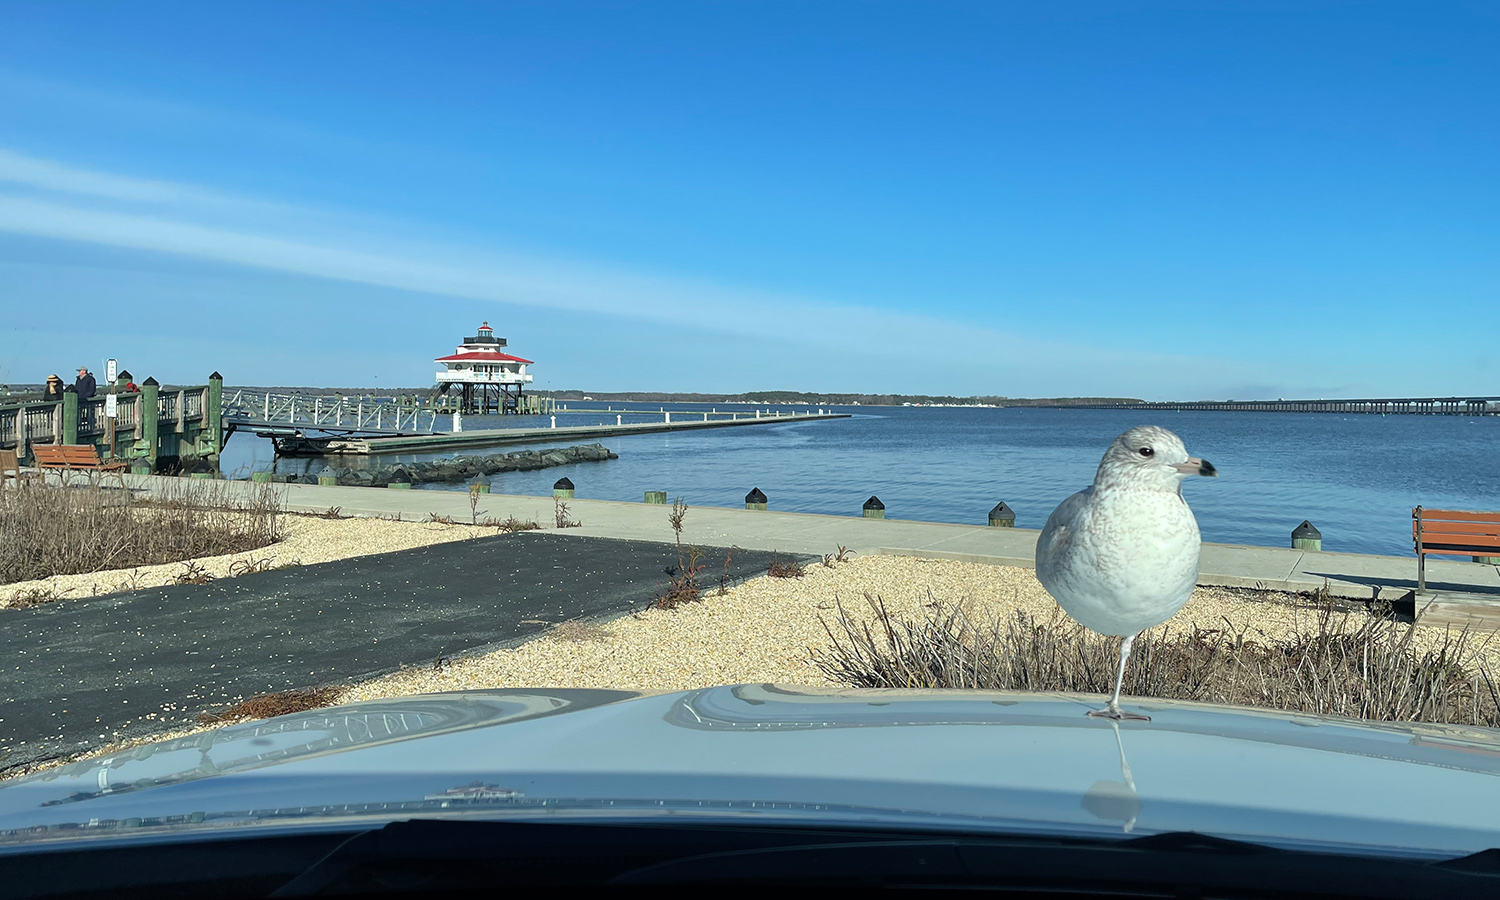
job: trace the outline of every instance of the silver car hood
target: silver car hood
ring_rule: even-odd
[[[607,691],[513,690],[439,694],[370,702],[241,724],[0,782],[0,853],[82,840],[108,842],[299,828],[342,828],[431,816],[561,820],[694,819],[1093,836],[1192,831],[1277,845],[1400,855],[1453,857],[1500,845],[1500,730],[1377,723],[1169,701],[1131,701],[1153,720],[1115,724],[1083,715],[1098,699],[1068,695],[953,691],[844,690],[744,685],[649,696]]]

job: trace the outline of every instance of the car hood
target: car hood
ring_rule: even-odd
[[[1448,858],[1500,845],[1500,730],[1377,723],[1170,701],[1133,701],[1152,721],[1116,723],[1084,716],[1097,698],[1057,694],[951,691],[851,690],[745,685],[661,695],[579,690],[474,691],[367,702],[237,725],[100,757],[0,783],[0,852],[81,840],[110,842],[253,829],[344,828],[420,817],[627,819],[660,817],[1095,836],[1191,831],[1276,845]]]

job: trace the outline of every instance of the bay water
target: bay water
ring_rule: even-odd
[[[494,492],[549,496],[553,482],[565,475],[575,483],[578,498],[641,501],[646,490],[661,490],[692,505],[740,507],[752,487],[768,494],[770,509],[858,516],[867,497],[879,496],[889,518],[983,525],[991,508],[1002,499],[1015,510],[1017,527],[1040,528],[1056,504],[1091,481],[1102,452],[1117,433],[1139,424],[1158,424],[1179,433],[1191,453],[1214,462],[1220,477],[1189,479],[1183,487],[1206,541],[1289,547],[1291,530],[1306,518],[1324,533],[1324,550],[1402,555],[1411,553],[1410,513],[1413,506],[1500,510],[1500,417],[1386,416],[1298,413],[927,407],[828,407],[851,418],[599,438],[620,459],[526,472],[505,472],[486,478]],[[543,443],[364,458],[275,459],[268,440],[236,434],[220,462],[229,475],[270,468],[286,473],[316,472],[326,466],[379,464],[557,446]],[[681,420],[711,408],[753,416],[755,407],[739,405],[575,402],[569,405],[611,412],[559,412],[557,426],[640,421],[661,421],[665,409]],[[465,417],[464,430],[548,426],[548,417]],[[428,490],[467,490],[463,483],[420,486]],[[807,412],[807,407],[761,406],[762,411]]]

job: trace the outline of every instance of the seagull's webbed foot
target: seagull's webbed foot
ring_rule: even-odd
[[[1086,714],[1090,717],[1096,717],[1109,719],[1115,721],[1152,721],[1148,715],[1123,711],[1117,704],[1111,703],[1103,709],[1091,710]]]

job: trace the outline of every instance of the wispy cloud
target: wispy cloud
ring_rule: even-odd
[[[1122,390],[1150,390],[1178,396],[1190,388],[1177,383],[1173,373],[1208,367],[1229,378],[1224,362],[1077,345],[1065,341],[1015,335],[931,316],[740,289],[694,279],[629,272],[580,261],[429,242],[403,234],[355,229],[356,216],[248,198],[190,185],[97,172],[0,150],[0,231],[201,259],[387,288],[572,311],[590,311],[690,325],[703,331],[755,336],[839,350],[842,355],[884,355],[895,365],[918,365],[926,359],[1002,374],[1070,375],[1060,381],[1077,391],[1088,381]],[[1140,374],[1146,365],[1161,375],[1144,384]],[[1111,376],[1112,368],[1131,375],[1128,383]],[[1079,379],[1079,367],[1095,376]]]

